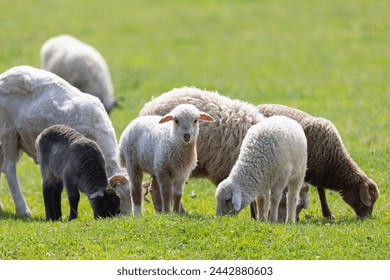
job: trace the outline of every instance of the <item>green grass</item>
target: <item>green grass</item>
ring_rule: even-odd
[[[40,67],[39,50],[45,40],[61,33],[71,34],[95,46],[103,55],[109,64],[117,96],[123,96],[122,107],[110,114],[118,137],[127,125],[151,97],[184,85],[216,90],[223,94],[253,103],[280,103],[296,107],[315,115],[326,117],[335,123],[351,155],[362,169],[378,183],[381,193],[372,218],[359,220],[338,194],[328,193],[329,202],[337,220],[329,221],[322,218],[316,190],[312,187],[310,208],[301,213],[301,222],[295,225],[256,222],[249,219],[249,212],[247,208],[237,217],[214,218],[214,186],[206,180],[190,180],[183,199],[189,215],[156,215],[151,205],[145,205],[144,217],[122,217],[118,219],[95,220],[85,195],[81,198],[79,219],[71,222],[44,223],[44,210],[39,169],[27,156],[23,156],[18,166],[18,173],[24,195],[33,214],[33,218],[21,218],[15,215],[13,202],[4,175],[1,182],[1,198],[4,207],[0,212],[0,259],[265,259],[390,259],[389,163],[390,159],[390,73],[390,2],[361,0],[299,1],[128,1],[38,1],[4,0],[0,12],[0,73],[13,66],[24,64]],[[64,219],[68,212],[68,202],[64,193],[63,202]],[[198,194],[194,200],[190,196],[193,189]]]

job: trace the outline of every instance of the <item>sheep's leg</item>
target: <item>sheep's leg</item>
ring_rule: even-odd
[[[174,182],[173,195],[173,211],[177,213],[178,213],[184,210],[184,209],[181,203],[181,199],[185,182],[184,183],[180,183],[176,182],[175,184]]]
[[[163,212],[162,211],[162,198],[160,190],[160,186],[159,186],[157,178],[154,176],[152,176],[151,186],[150,190],[154,207],[155,211],[159,213]]]
[[[277,186],[276,186],[271,190],[270,209],[269,218],[270,220],[275,222],[278,221],[278,210],[280,201],[282,196],[283,188],[279,188],[280,185]]]
[[[0,210],[3,209],[3,205],[1,201],[1,179],[2,175],[1,177],[2,171],[3,159],[2,146],[0,142]]]
[[[77,218],[78,216],[78,206],[80,198],[80,195],[79,190],[77,185],[71,182],[73,181],[70,180],[66,180],[65,178],[65,183],[64,181],[67,190],[68,198],[70,206],[70,210],[69,221]]]
[[[289,182],[288,190],[287,195],[287,199],[286,203],[287,207],[286,222],[296,223],[296,213],[298,201],[299,192],[303,182],[299,180],[295,181]]]
[[[2,144],[3,161],[2,168],[5,174],[10,190],[13,199],[15,204],[16,212],[23,216],[31,216],[31,212],[27,205],[24,197],[21,191],[20,183],[19,182],[16,171],[16,164],[20,156],[18,146],[18,139],[19,137],[17,131],[4,131],[8,138],[3,139]]]
[[[328,219],[335,219],[335,217],[332,213],[329,206],[327,201],[325,189],[320,187],[317,187],[317,191],[320,199],[322,211],[323,216]]]
[[[251,202],[250,207],[251,218],[252,218],[256,220],[258,219],[258,215],[257,210],[258,206],[256,205],[256,201],[252,201],[254,202]]]
[[[129,173],[131,184],[131,193],[133,204],[133,210],[134,216],[141,215],[143,214],[142,210],[143,196],[142,179],[143,175],[142,171],[135,171],[130,175]]]
[[[160,173],[157,177],[160,188],[160,190],[162,197],[162,212],[165,213],[171,212],[170,211],[172,199],[172,186],[171,181],[168,174],[164,173]]]
[[[264,221],[268,219],[269,205],[269,193],[265,193],[267,194],[261,194],[256,198],[257,214],[257,220]]]
[[[52,182],[45,180],[43,183],[43,193],[45,208],[46,217],[46,221],[56,221],[61,220],[62,216],[61,205],[61,201],[62,183],[61,181],[53,182]]]

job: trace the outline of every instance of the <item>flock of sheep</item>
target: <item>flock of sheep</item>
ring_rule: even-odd
[[[308,183],[317,187],[324,218],[334,218],[326,199],[325,189],[336,190],[359,217],[371,215],[379,193],[378,187],[357,165],[349,155],[335,126],[329,121],[283,105],[261,105],[257,107],[243,101],[231,99],[218,93],[190,87],[177,88],[159,96],[144,105],[138,117],[130,122],[117,143],[114,129],[108,114],[116,106],[110,74],[105,60],[94,48],[68,35],[62,35],[48,40],[41,48],[42,69],[25,66],[16,66],[0,75],[0,168],[5,174],[18,215],[31,215],[21,190],[16,171],[16,165],[23,151],[40,165],[46,220],[62,220],[61,193],[65,186],[70,204],[69,220],[76,218],[81,191],[87,195],[96,218],[112,217],[120,214],[142,215],[143,200],[147,200],[146,193],[150,192],[156,212],[186,212],[181,199],[185,185],[190,177],[207,178],[216,186],[216,215],[236,214],[250,204],[253,219],[292,222],[299,220],[299,212],[309,204]],[[151,174],[151,181],[143,184],[143,173]]]

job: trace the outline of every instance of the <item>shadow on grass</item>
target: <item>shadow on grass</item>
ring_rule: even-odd
[[[40,217],[36,217],[22,216],[17,214],[13,212],[9,212],[2,209],[0,209],[0,220],[11,220],[29,222],[36,222],[40,221],[44,222],[45,221],[44,219]]]

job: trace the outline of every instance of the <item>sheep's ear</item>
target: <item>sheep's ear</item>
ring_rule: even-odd
[[[235,211],[240,211],[242,202],[242,195],[241,191],[233,191],[232,200],[233,207]]]
[[[171,115],[167,115],[163,117],[159,122],[160,124],[163,123],[173,120],[173,117]]]
[[[199,119],[204,121],[213,122],[216,120],[209,115],[209,114],[202,112],[199,115]]]
[[[94,193],[89,196],[90,199],[95,199],[99,197],[102,197],[100,198],[104,197],[105,191],[104,193],[104,189],[103,191],[102,189]]]
[[[372,205],[371,196],[369,192],[369,186],[366,184],[363,185],[359,187],[360,194],[360,198],[364,205],[368,206],[369,208]]]

